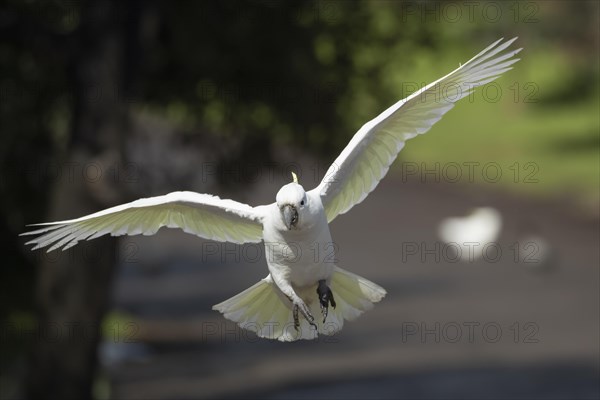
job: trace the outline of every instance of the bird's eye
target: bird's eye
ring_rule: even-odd
[[[304,201],[303,199],[300,203],[301,206],[303,206],[305,202]]]

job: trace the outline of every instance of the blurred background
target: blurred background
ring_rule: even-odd
[[[283,2],[263,0],[237,2],[69,1],[3,1],[0,7],[0,158],[2,266],[0,270],[0,397],[80,399],[257,398],[599,398],[600,235],[599,3],[595,1],[446,1],[335,1]],[[339,265],[387,288],[387,298],[337,335],[310,342],[278,343],[259,339],[222,318],[211,306],[242,291],[267,274],[261,247],[216,244],[172,230],[162,230],[154,237],[101,238],[63,252],[31,251],[21,236],[26,224],[72,218],[128,201],[178,190],[206,192],[256,205],[272,202],[293,169],[306,189],[317,186],[325,170],[361,125],[401,98],[456,68],[498,38],[517,36],[522,58],[512,71],[463,100],[426,134],[410,141],[381,185],[360,205],[331,224]],[[489,238],[471,255],[443,240],[442,225],[463,232],[475,223],[484,226]],[[492,209],[493,220],[477,220],[477,207]]]

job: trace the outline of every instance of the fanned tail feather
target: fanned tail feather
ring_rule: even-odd
[[[333,335],[341,330],[345,320],[354,320],[364,312],[370,309],[386,295],[386,291],[378,285],[366,279],[335,266],[331,279],[330,286],[337,305],[334,310],[331,306],[326,320],[323,324],[320,307],[316,292],[317,285],[306,287],[296,292],[309,306],[317,324],[317,330],[311,327],[301,315],[298,331],[294,327],[292,305],[275,284],[270,275],[244,291],[229,299],[214,306],[213,309],[222,313],[224,317],[237,323],[240,327],[254,332],[260,337],[282,341],[309,340],[317,338],[318,334],[327,335]]]

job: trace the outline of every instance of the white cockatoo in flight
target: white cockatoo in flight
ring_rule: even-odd
[[[320,334],[331,335],[341,330],[345,320],[353,320],[385,296],[386,291],[376,284],[336,266],[331,254],[315,260],[315,248],[324,249],[332,246],[329,224],[339,215],[347,212],[366,197],[386,174],[407,140],[426,132],[460,99],[470,94],[475,87],[489,83],[508,70],[518,59],[513,57],[522,49],[507,50],[514,40],[498,40],[449,74],[394,104],[374,119],[364,124],[334,161],[317,187],[307,192],[295,178],[278,191],[275,203],[255,207],[211,195],[192,192],[175,192],[160,196],[141,199],[76,219],[40,224],[43,228],[23,234],[38,236],[26,244],[34,244],[34,249],[50,246],[49,251],[60,248],[67,249],[82,241],[105,235],[152,235],[162,227],[179,228],[188,233],[212,240],[242,243],[265,241],[269,275],[241,293],[213,307],[229,319],[265,338],[287,341],[316,338]],[[314,318],[320,312],[322,317]]]

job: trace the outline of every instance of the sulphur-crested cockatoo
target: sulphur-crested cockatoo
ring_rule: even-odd
[[[106,234],[119,235],[154,234],[162,227],[179,228],[188,233],[212,240],[240,243],[265,241],[269,276],[243,292],[213,307],[243,328],[256,332],[258,336],[285,341],[316,338],[318,334],[332,335],[341,329],[345,320],[353,320],[385,296],[386,291],[380,286],[335,265],[333,254],[315,258],[315,248],[326,249],[332,246],[329,223],[365,199],[385,175],[407,140],[426,132],[460,99],[471,93],[474,88],[492,81],[509,69],[519,59],[513,58],[521,49],[507,50],[515,39],[504,42],[500,39],[449,74],[394,104],[374,119],[362,126],[330,167],[321,183],[308,192],[295,180],[279,189],[274,203],[255,207],[210,195],[191,192],[175,192],[161,196],[141,199],[76,219],[42,224],[42,228],[25,234],[39,236],[28,242],[35,249],[50,246],[49,250],[70,248],[82,240],[89,240]],[[314,318],[320,311],[323,316]]]

